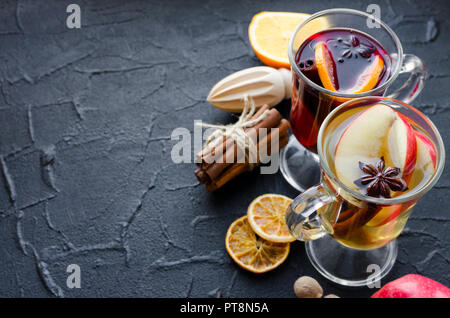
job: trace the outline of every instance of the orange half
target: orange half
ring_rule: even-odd
[[[288,57],[288,47],[290,38],[298,25],[311,15],[310,14],[289,12],[269,12],[265,11],[255,15],[250,23],[248,31],[250,43],[257,57],[266,65],[277,68],[290,68],[290,65]]]

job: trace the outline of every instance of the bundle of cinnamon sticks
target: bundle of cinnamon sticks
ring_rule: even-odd
[[[253,169],[254,163],[248,161],[247,155],[243,160],[239,160],[238,156],[239,154],[238,147],[234,139],[230,138],[223,138],[223,140],[211,148],[210,146],[205,147],[202,151],[197,154],[197,163],[198,167],[195,171],[195,174],[200,183],[205,184],[208,191],[215,191],[234,178],[244,172]],[[289,122],[282,118],[281,114],[275,109],[269,109],[269,105],[264,105],[252,116],[250,120],[258,118],[267,110],[269,110],[264,118],[252,127],[243,129],[256,146],[258,160],[257,164],[268,159],[268,157],[272,155],[271,151],[272,139],[276,142],[275,137],[279,140],[278,145],[278,149],[282,148],[288,143],[289,133]],[[267,134],[261,134],[260,128],[267,128]],[[278,130],[273,130],[270,128],[278,128]]]

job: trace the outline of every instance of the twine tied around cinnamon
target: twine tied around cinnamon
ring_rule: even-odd
[[[208,148],[209,152],[218,144],[223,141],[224,138],[231,138],[236,143],[238,150],[243,151],[246,157],[246,160],[249,164],[250,171],[253,169],[258,161],[258,155],[255,143],[244,130],[246,128],[252,127],[267,117],[269,110],[264,111],[258,118],[251,119],[254,114],[255,114],[256,108],[255,104],[252,98],[247,95],[245,95],[243,99],[244,103],[244,108],[237,122],[233,124],[225,125],[218,125],[203,123],[196,123],[198,125],[209,128],[217,128],[208,138],[205,144]]]

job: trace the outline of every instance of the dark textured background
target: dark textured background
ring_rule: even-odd
[[[257,171],[239,179],[217,193],[211,194],[198,184],[193,174],[194,164],[173,164],[170,159],[172,129],[183,126],[192,131],[195,118],[214,123],[230,122],[233,117],[210,106],[205,100],[208,91],[218,80],[235,71],[260,64],[249,45],[247,28],[252,16],[262,10],[312,12],[333,7],[346,7],[364,10],[372,0],[357,4],[353,1],[113,1],[9,1],[0,3],[0,296],[65,297],[89,296],[202,297],[221,295],[225,297],[293,297],[292,283],[300,275],[310,275],[319,279],[326,292],[343,296],[366,297],[374,291],[367,289],[342,289],[322,279],[307,261],[302,243],[295,242],[286,263],[272,272],[257,276],[240,269],[229,258],[224,247],[224,237],[229,224],[244,213],[253,198],[268,191],[293,196],[297,194],[279,175],[259,175]],[[435,122],[447,144],[450,139],[450,74],[449,65],[450,1],[380,1],[382,17],[401,38],[405,51],[423,57],[430,73],[424,90],[414,104]],[[384,282],[409,273],[420,273],[449,285],[450,238],[448,200],[450,193],[449,169],[446,169],[437,186],[420,201],[399,240],[400,251],[396,265]],[[65,27],[66,7],[71,2],[79,3],[82,11],[82,29],[70,30]],[[72,263],[79,264],[82,272],[82,289],[66,288],[66,266]],[[287,110],[290,102],[284,102],[281,108]]]

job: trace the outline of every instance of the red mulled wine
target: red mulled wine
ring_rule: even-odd
[[[383,47],[375,39],[364,33],[353,29],[330,29],[314,34],[301,44],[297,52],[295,61],[301,72],[310,80],[316,84],[332,92],[352,94],[365,92],[380,86],[389,79],[391,60],[389,55]],[[317,152],[316,143],[320,126],[324,119],[335,107],[348,100],[348,98],[338,97],[317,90],[303,80],[294,71],[294,80],[290,118],[291,127],[294,134],[303,146],[312,151]],[[383,95],[382,91],[377,95]]]

